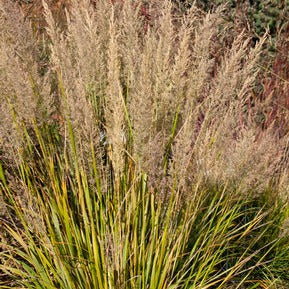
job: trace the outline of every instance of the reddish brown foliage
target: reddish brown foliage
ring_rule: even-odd
[[[287,29],[279,39],[276,49],[276,54],[270,71],[266,72],[264,81],[263,82],[263,91],[261,96],[261,100],[268,103],[264,111],[266,116],[265,123],[265,127],[267,127],[274,123],[278,129],[281,136],[285,134],[289,131],[288,119],[289,105],[289,54],[288,56],[289,44],[288,36],[289,34],[289,26]]]

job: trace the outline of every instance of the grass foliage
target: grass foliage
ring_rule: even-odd
[[[47,4],[43,2],[46,32],[36,30],[20,16],[17,6],[8,1],[0,2],[0,90],[0,121],[4,124],[0,129],[0,184],[1,196],[6,205],[5,214],[0,220],[0,288],[55,289],[155,289],[288,288],[289,250],[287,197],[289,191],[287,173],[288,135],[276,136],[273,125],[261,129],[247,105],[258,74],[258,61],[266,35],[253,48],[243,32],[216,58],[215,50],[218,45],[227,43],[226,25],[222,18],[222,7],[211,13],[205,13],[194,6],[184,13],[169,1],[151,1],[147,4],[141,2],[100,0],[91,4],[87,1],[73,1],[66,12],[65,21],[55,20]],[[12,19],[12,12],[20,17]]]

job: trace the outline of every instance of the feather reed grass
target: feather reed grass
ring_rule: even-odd
[[[0,266],[1,288],[92,288],[96,289],[123,288],[188,288],[192,289],[227,288],[286,288],[288,264],[288,235],[284,224],[288,215],[288,204],[284,199],[289,196],[286,135],[278,139],[272,125],[262,131],[252,117],[247,117],[245,109],[258,73],[258,61],[266,35],[253,47],[243,32],[224,51],[220,64],[214,56],[215,37],[226,38],[226,25],[222,17],[225,6],[206,14],[194,6],[182,13],[171,1],[151,1],[147,4],[142,2],[101,0],[93,2],[72,0],[66,13],[65,23],[58,23],[44,1],[43,6],[47,33],[37,38],[28,22],[22,21],[16,6],[6,1],[0,3],[0,21],[1,25],[0,54],[1,123],[6,124],[0,127],[0,189],[8,211],[5,218],[0,220],[1,232]],[[47,56],[44,70],[38,68],[43,46]],[[15,21],[8,15],[12,10],[20,17]]]

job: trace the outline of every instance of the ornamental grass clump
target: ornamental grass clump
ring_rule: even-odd
[[[193,289],[224,288],[286,288],[288,264],[288,233],[284,224],[288,215],[288,205],[285,200],[289,190],[286,174],[287,135],[277,138],[273,127],[269,126],[262,130],[246,110],[248,101],[258,73],[258,61],[266,35],[253,47],[243,32],[224,50],[221,60],[214,55],[216,37],[226,44],[226,25],[222,17],[225,6],[207,14],[193,5],[186,13],[182,12],[170,1],[150,1],[146,3],[131,1],[82,1],[68,3],[65,20],[56,21],[47,4],[43,1],[43,16],[46,22],[45,33],[35,33],[28,22],[19,16],[15,22],[9,16],[10,11],[19,12],[17,6],[8,1],[0,2],[1,39],[0,80],[0,121],[5,124],[0,129],[0,165],[1,195],[6,205],[5,214],[0,223],[0,288],[68,288],[72,289],[147,288],[189,288]],[[28,37],[17,37],[20,32]]]
[[[25,163],[21,164],[23,186],[27,187],[35,200],[34,209],[38,216],[32,224],[22,202],[16,199],[3,178],[5,193],[21,225],[12,222],[5,225],[5,230],[14,241],[13,245],[6,245],[5,251],[1,252],[1,270],[9,282],[2,282],[1,288],[12,288],[11,284],[25,288],[229,288],[242,288],[243,284],[257,285],[262,284],[272,285],[282,273],[286,277],[288,261],[288,244],[279,235],[285,212],[283,205],[275,203],[273,209],[258,207],[257,201],[233,198],[227,188],[213,187],[205,189],[200,187],[192,188],[190,202],[179,204],[179,195],[173,190],[168,203],[159,202],[155,192],[149,190],[146,174],[136,175],[129,169],[115,188],[112,184],[104,194],[101,189],[102,185],[95,160],[93,159],[91,176],[98,185],[96,189],[89,187],[87,170],[80,166],[77,159],[73,159],[71,165],[66,155],[63,160],[52,158],[53,151],[46,148],[45,153],[41,150],[43,162],[41,171],[33,169]],[[39,180],[45,178],[44,184],[39,184]]]

